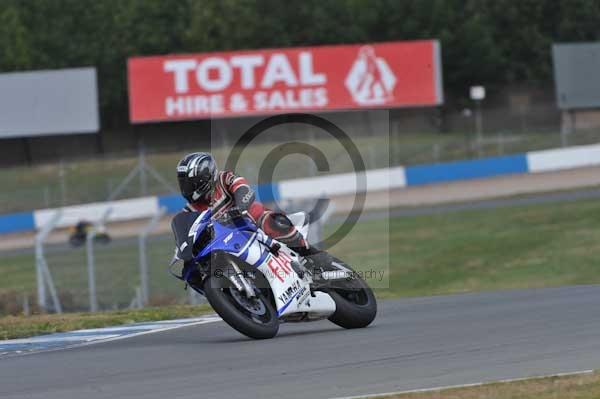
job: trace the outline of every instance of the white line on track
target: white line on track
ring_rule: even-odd
[[[200,320],[185,324],[168,325],[168,324],[163,327],[146,331],[124,335],[120,335],[116,337],[110,338],[96,342],[91,342],[76,346],[85,346],[102,342],[108,342],[120,340],[135,337],[144,335],[172,330],[180,328],[212,323],[217,322],[222,320],[219,316],[214,315],[212,316],[208,316]]]
[[[2,345],[15,345],[30,344],[41,343],[64,342],[69,342],[92,341],[103,340],[117,337],[120,335],[112,334],[107,335],[103,334],[101,335],[72,336],[54,337],[49,336],[47,337],[41,336],[39,337],[23,339],[15,339]]]
[[[409,394],[433,392],[463,388],[478,387],[491,384],[504,383],[508,383],[557,377],[563,377],[587,374],[592,374],[595,370],[579,370],[581,371],[568,372],[528,377],[482,382],[458,385],[444,386],[429,388],[409,390],[388,392],[386,393],[377,393],[353,396],[339,397],[331,398],[334,399],[366,399],[386,397],[394,395]]]
[[[9,358],[12,354],[20,356],[76,348],[131,338],[149,334],[157,333],[180,328],[212,323],[223,320],[216,315],[205,315],[207,316],[191,319],[187,319],[187,323],[183,323],[185,319],[165,321],[161,323],[151,322],[154,325],[160,325],[160,327],[151,329],[150,325],[146,325],[146,330],[127,334],[110,334],[86,336],[84,335],[76,335],[72,337],[62,337],[58,338],[42,336],[19,340],[13,340],[5,341],[4,344],[19,343],[33,343],[63,341],[79,341],[79,342],[55,348],[47,348],[30,351],[24,351],[4,352],[0,354]],[[98,333],[103,331],[110,332],[100,328],[96,329],[72,331],[72,333],[77,334],[94,332]],[[139,330],[136,326],[125,326],[120,327],[110,327],[109,329],[116,331],[117,328],[120,330],[130,330],[134,331]],[[3,341],[0,341],[1,345]]]

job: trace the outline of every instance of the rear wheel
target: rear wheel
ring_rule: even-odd
[[[336,303],[336,310],[333,315],[328,319],[341,327],[349,329],[366,327],[374,321],[377,311],[377,305],[375,297],[370,287],[359,277],[355,277],[354,279],[340,283],[336,282],[336,288],[327,291]]]
[[[333,323],[347,329],[359,328],[363,328],[372,323],[376,316],[377,312],[377,302],[372,290],[368,285],[358,274],[354,273],[354,276],[350,279],[343,279],[332,281],[331,287],[327,291],[336,304],[336,311],[329,318]],[[331,263],[338,263],[348,270],[352,270],[349,266],[340,260],[326,253],[326,255]],[[338,270],[334,267],[328,267],[327,270]]]
[[[270,300],[261,292],[256,289],[257,295],[249,299],[245,292],[239,291],[227,277],[221,276],[218,277],[213,274],[206,279],[204,285],[204,291],[208,301],[220,317],[232,327],[241,333],[251,338],[258,339],[266,339],[274,337],[278,333],[279,323],[277,314],[272,305]]]

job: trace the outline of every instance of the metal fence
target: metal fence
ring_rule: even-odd
[[[75,204],[171,193],[175,188],[174,164],[184,155],[183,151],[160,153],[146,153],[142,150],[138,154],[97,158],[39,166],[0,169],[0,183],[4,189],[0,193],[0,213],[6,213],[56,207]],[[423,133],[392,135],[377,135],[353,138],[357,145],[364,149],[365,161],[368,168],[432,163],[510,154],[539,150],[600,142],[600,130],[588,130],[562,134],[557,130],[544,130],[533,132],[501,131],[485,132],[481,138],[473,133]],[[290,159],[277,169],[279,180],[311,176],[316,173],[313,161],[307,158]],[[263,160],[250,158],[239,164],[238,174],[256,175],[256,170]],[[197,148],[193,150],[211,150],[222,165],[231,148]],[[353,165],[332,158],[331,163],[335,169],[332,173],[341,173],[351,171]],[[322,149],[335,144],[325,140],[307,141]],[[253,153],[259,158],[262,153],[259,144]]]
[[[173,239],[170,233],[156,234],[156,227],[165,213],[162,211],[149,220],[140,222],[137,236],[114,238],[109,242],[95,240],[97,232],[101,230],[101,225],[94,226],[89,230],[84,244],[75,248],[66,242],[49,244],[44,243],[43,236],[38,242],[38,247],[35,263],[38,277],[37,286],[37,306],[50,312],[96,311],[190,302],[189,294],[184,291],[182,283],[168,275],[167,268],[174,246]],[[53,229],[51,224],[44,229],[45,235]],[[50,223],[56,223],[59,219],[55,219]]]
[[[137,234],[126,237],[116,236],[109,242],[95,239],[100,233],[109,232],[103,224],[110,218],[110,208],[103,219],[88,230],[86,239],[78,246],[71,245],[64,234],[58,234],[62,239],[57,242],[55,234],[51,244],[46,241],[62,217],[60,210],[37,234],[35,247],[17,251],[0,253],[0,265],[5,271],[13,264],[18,267],[5,277],[19,280],[24,285],[13,284],[13,298],[4,297],[5,304],[0,304],[0,314],[13,313],[30,313],[32,307],[38,310],[52,312],[98,311],[189,303],[194,304],[203,302],[204,298],[193,291],[184,289],[184,284],[168,273],[168,266],[174,250],[174,240],[170,232],[165,231],[170,219],[163,209],[151,218],[135,222]],[[317,222],[311,224],[310,235],[312,243],[321,240],[322,231],[332,209],[328,209],[328,213],[323,214],[324,210],[316,210],[313,216]],[[312,207],[313,203],[293,202],[284,205],[288,211],[297,211]]]

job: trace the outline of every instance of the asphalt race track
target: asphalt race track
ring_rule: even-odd
[[[378,318],[370,328],[359,330],[343,330],[326,321],[315,323],[283,325],[277,338],[265,341],[247,340],[222,322],[190,327],[84,347],[0,359],[0,398],[86,399],[103,398],[325,398],[423,388],[591,369],[600,366],[600,286],[579,286],[562,288],[406,299],[382,302]]]

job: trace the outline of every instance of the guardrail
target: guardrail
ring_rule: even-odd
[[[478,179],[512,174],[535,173],[600,165],[600,143],[563,149],[537,151],[524,154],[433,164],[370,170],[366,171],[366,191],[373,191],[465,180]],[[152,217],[163,207],[169,213],[176,213],[186,204],[179,194],[138,198],[70,206],[62,208],[63,216],[56,227],[72,226],[81,220],[98,221],[108,208],[112,208],[111,221],[122,221]],[[340,174],[282,181],[277,183],[255,186],[258,199],[264,202],[270,202],[281,199],[298,199],[326,195],[330,196],[347,194],[357,192],[355,173]],[[0,215],[0,234],[38,230],[48,222],[58,209],[46,209],[29,212]]]

